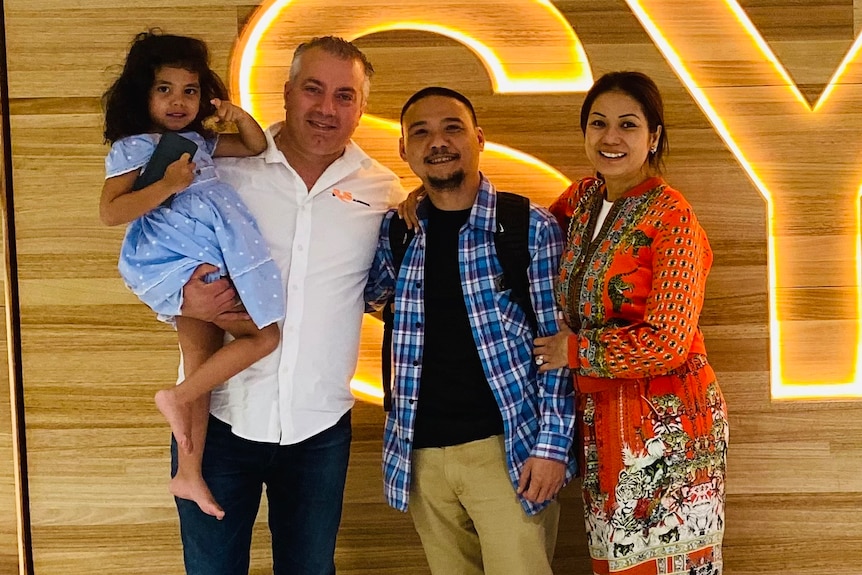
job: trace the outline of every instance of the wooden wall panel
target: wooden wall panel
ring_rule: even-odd
[[[11,575],[16,572],[19,560],[18,546],[15,474],[15,465],[13,448],[13,415],[8,366],[6,326],[6,303],[0,300],[0,372],[0,573]],[[5,289],[5,248],[0,244],[0,290]],[[0,167],[0,189],[2,186],[2,167]],[[0,225],[0,237],[2,237],[2,225]],[[2,142],[0,142],[0,152],[2,152]]]
[[[16,415],[13,405],[14,401],[10,386],[7,332],[7,305],[5,296],[6,280],[6,242],[2,240],[6,235],[5,212],[0,219],[0,293],[5,294],[0,300],[0,573],[12,575],[18,571],[19,558],[18,549],[18,517],[16,485],[15,431],[13,424]],[[4,210],[11,193],[6,187],[5,154],[9,149],[2,133],[0,133],[0,210]],[[0,113],[6,113],[8,102],[0,101]]]
[[[150,401],[154,392],[175,378],[176,346],[173,335],[124,289],[114,267],[123,230],[101,227],[96,216],[106,148],[101,142],[99,96],[115,73],[132,35],[150,25],[206,39],[213,50],[214,67],[227,77],[229,54],[238,31],[255,8],[254,0],[126,0],[6,0],[16,209],[34,558],[38,575],[93,573],[181,573],[181,552],[173,503],[166,493],[168,430]],[[862,503],[861,402],[773,402],[770,397],[765,203],[623,0],[563,0],[554,2],[581,39],[595,75],[615,69],[642,69],[656,79],[665,95],[671,151],[667,166],[668,180],[689,198],[708,232],[716,255],[702,321],[709,350],[730,408],[731,438],[725,572],[729,574],[857,575],[862,557],[859,510]],[[584,94],[492,95],[489,79],[475,55],[453,41],[423,32],[390,32],[359,39],[377,69],[369,113],[396,120],[402,103],[417,87],[441,82],[471,95],[488,138],[534,155],[572,178],[588,173],[577,120]],[[366,404],[355,411],[355,439],[337,559],[341,574],[428,573],[410,518],[384,506],[380,484],[381,412]],[[860,6],[851,0],[747,0],[740,2],[809,99],[816,97],[856,35]],[[587,566],[577,484],[563,491],[564,512],[556,563],[558,573],[585,573]],[[269,536],[261,523],[255,534],[253,574],[267,573]],[[817,155],[816,143],[801,142],[812,147],[812,160],[797,176],[817,190],[818,171],[830,170],[830,160]],[[7,493],[7,424],[0,409],[0,498]],[[0,500],[0,573],[6,573],[4,535],[15,532]],[[373,372],[377,346],[364,342],[360,368]],[[846,113],[850,134],[860,134],[858,113]],[[395,141],[387,160],[400,173],[407,172],[394,153]],[[545,201],[562,190],[526,190]],[[349,17],[349,3],[340,3],[339,17]],[[266,81],[278,87],[281,75]],[[812,350],[811,361],[824,361]]]

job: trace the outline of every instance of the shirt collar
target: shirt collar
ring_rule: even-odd
[[[646,179],[628,190],[622,194],[621,198],[638,197],[662,185],[666,185],[662,177],[658,176],[654,176]]]
[[[480,172],[480,182],[477,194],[468,220],[467,225],[474,228],[495,232],[496,220],[495,212],[497,199],[495,186]],[[426,196],[417,207],[417,215],[423,224],[427,222],[430,199]]]

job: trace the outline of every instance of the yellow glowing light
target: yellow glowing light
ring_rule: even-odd
[[[803,105],[810,108],[809,104],[785,69],[749,18],[747,14],[740,6],[736,0],[725,0],[726,4],[737,20],[745,30],[751,40],[758,49],[765,59],[769,61],[781,77],[785,85],[792,93],[797,100]]]
[[[356,378],[351,381],[351,391],[356,398],[366,402],[379,405],[383,404],[384,394],[379,382],[371,382]]]
[[[768,260],[771,372],[771,389],[773,398],[789,399],[862,397],[862,319],[862,291],[859,284],[862,272],[862,224],[860,220],[858,206],[854,206],[855,222],[855,279],[856,335],[855,356],[851,359],[852,369],[849,380],[841,382],[796,384],[791,382],[785,367],[782,345],[785,341],[782,330],[783,322],[776,289],[779,284],[779,261],[776,247],[778,232],[775,198],[753,164],[747,157],[715,107],[674,46],[666,37],[666,32],[675,26],[669,16],[663,20],[665,28],[656,23],[656,15],[663,9],[665,15],[672,13],[672,8],[645,0],[627,0],[628,4],[739,163],[767,202],[768,218]],[[862,36],[856,40],[813,108],[807,102],[736,0],[725,0],[725,5],[761,55],[776,71],[797,102],[801,103],[809,114],[821,109],[850,63],[854,61],[862,44]],[[679,35],[673,40],[677,48],[689,48],[691,44],[681,43]],[[861,189],[856,193],[856,199],[862,193]],[[697,58],[688,58],[693,63]],[[784,254],[789,259],[793,254]]]
[[[832,93],[834,89],[838,84],[839,80],[845,73],[850,63],[855,61],[859,53],[860,48],[862,48],[862,33],[856,39],[851,47],[834,73],[826,87],[821,94],[814,107],[815,112],[819,110],[822,104],[824,104]]]
[[[259,112],[255,108],[250,96],[251,88],[251,80],[259,52],[258,49],[262,39],[270,28],[273,22],[279,15],[282,6],[290,2],[292,0],[285,0],[281,2],[274,2],[268,7],[261,6],[255,13],[248,25],[244,27],[236,48],[233,54],[239,54],[239,58],[231,67],[231,85],[239,87],[240,105],[254,117],[259,117]]]
[[[536,177],[537,170],[542,175],[555,180],[559,183],[559,187],[551,188],[555,196],[567,187],[571,185],[571,180],[554,168],[532,156],[506,146],[488,141],[485,145],[485,150],[486,154],[496,155],[505,161],[518,163],[528,166],[530,177]],[[493,170],[485,170],[489,173],[494,173]]]
[[[494,93],[535,93],[580,92],[587,91],[594,81],[589,73],[574,76],[566,71],[560,72],[560,77],[551,77],[545,72],[541,72],[532,78],[526,74],[517,79],[508,73],[504,64],[495,51],[464,32],[446,26],[418,21],[412,22],[397,22],[387,23],[364,31],[360,36],[395,30],[412,30],[428,32],[451,38],[468,47],[475,53],[488,69]],[[575,40],[572,47],[574,61],[586,61],[586,56],[579,42]]]

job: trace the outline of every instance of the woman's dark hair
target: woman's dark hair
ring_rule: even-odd
[[[655,153],[650,153],[648,159],[650,167],[658,173],[662,171],[664,155],[669,152],[667,129],[664,119],[663,103],[658,87],[651,78],[640,72],[628,71],[606,73],[598,79],[589,90],[582,105],[580,118],[581,133],[585,133],[591,109],[596,98],[604,93],[616,91],[624,93],[636,100],[641,107],[648,125],[649,132],[653,133],[657,130],[658,126],[662,126]]]
[[[102,104],[105,114],[104,137],[106,142],[112,143],[124,137],[148,132],[153,128],[149,112],[149,98],[157,70],[163,67],[181,68],[198,75],[201,99],[198,115],[186,129],[197,132],[206,137],[213,137],[213,132],[203,127],[203,120],[216,112],[215,108],[210,102],[213,98],[227,99],[228,95],[226,87],[218,75],[209,68],[209,55],[205,42],[194,38],[163,34],[157,28],[136,35],[128,54],[122,72],[113,84],[102,96]]]

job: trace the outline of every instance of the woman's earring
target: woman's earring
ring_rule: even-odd
[[[654,146],[650,148],[650,152],[651,154],[655,154],[657,151],[657,146]]]

